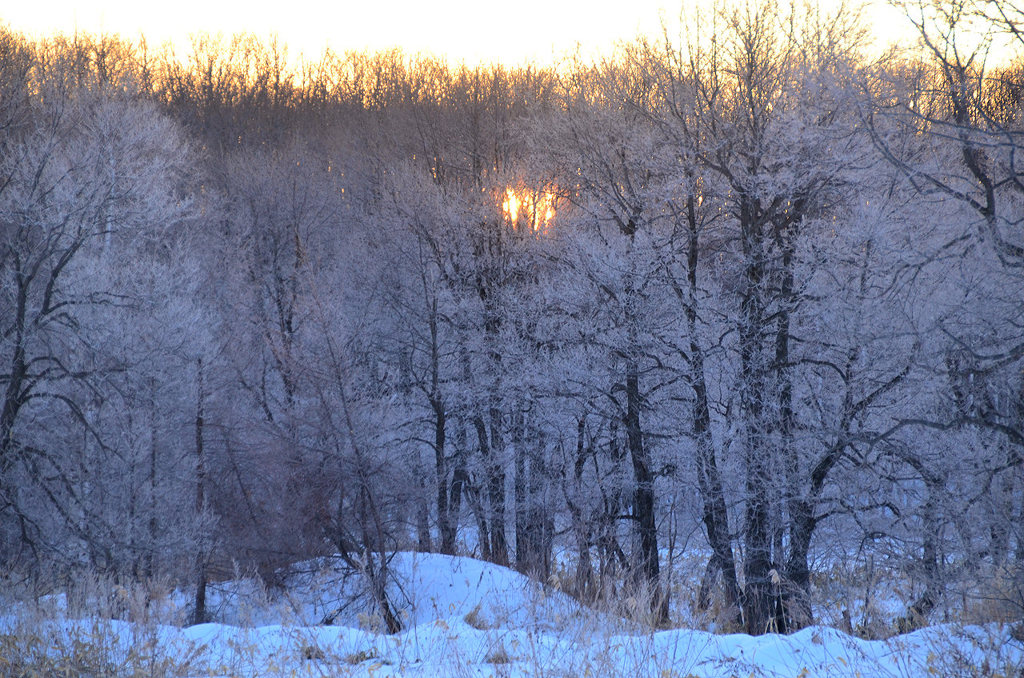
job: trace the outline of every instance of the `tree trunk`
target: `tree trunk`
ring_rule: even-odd
[[[542,453],[536,448],[542,448],[543,440],[531,444],[531,452],[525,456],[524,472],[526,476],[522,483],[524,492],[523,497],[524,504],[521,511],[517,511],[517,522],[521,520],[521,530],[517,525],[517,569],[539,581],[546,581],[550,575],[551,553],[554,529],[552,515],[546,509],[544,490],[547,479],[547,471],[542,461]]]
[[[809,597],[809,577],[808,556],[811,537],[816,526],[814,506],[800,498],[800,460],[793,436],[794,423],[793,390],[789,367],[790,361],[790,333],[791,311],[796,305],[793,267],[795,228],[787,219],[775,227],[775,242],[782,252],[781,263],[781,280],[777,318],[774,364],[778,411],[776,421],[778,444],[785,456],[786,471],[785,484],[785,501],[778,509],[788,511],[789,552],[785,569],[786,573],[782,604],[782,631],[793,632],[813,622]],[[783,562],[782,536],[786,529],[781,520],[776,530],[780,541],[776,548],[776,562]],[[792,211],[794,215],[803,211],[799,200]]]
[[[521,431],[514,430],[513,435],[518,439],[514,447],[514,465],[515,473],[513,481],[513,492],[515,527],[515,564],[517,571],[527,575],[531,566],[530,561],[532,557],[530,539],[531,527],[529,523],[530,518],[528,509],[527,470],[527,462],[522,445]]]
[[[504,444],[501,412],[496,406],[492,406],[489,411],[491,441],[489,448],[489,456],[487,460],[488,472],[488,496],[491,513],[491,524],[490,529],[492,562],[505,567],[509,564],[508,544],[505,521],[505,481],[506,477],[504,463],[501,457],[504,451]]]
[[[793,497],[789,502],[789,553],[786,563],[785,578],[788,585],[785,598],[788,631],[795,631],[812,623],[813,617],[809,599],[810,585],[809,549],[813,533],[817,525],[817,521],[814,515],[814,506],[808,501]]]
[[[465,478],[462,486],[477,526],[477,539],[480,552],[480,558],[486,561],[491,561],[491,542],[489,532],[488,516],[484,506],[484,493],[478,485],[469,478],[463,469]],[[481,445],[487,445],[486,431],[481,435],[482,419],[477,415],[472,422],[477,433],[478,441]],[[460,447],[464,446],[469,442],[465,440],[465,432],[460,426],[459,430]],[[486,460],[489,454],[482,456]]]
[[[478,442],[486,471],[485,487],[489,511],[487,526],[487,533],[490,537],[486,557],[489,561],[502,566],[508,566],[508,546],[505,534],[505,473],[494,447],[502,444],[500,429],[500,414],[496,408],[490,408],[491,434],[489,438],[487,425],[482,416],[477,415],[474,419]]]
[[[27,394],[23,389],[27,373],[26,351],[24,346],[28,288],[20,283],[17,290],[17,298],[14,323],[14,350],[12,356],[10,370],[7,380],[2,409],[0,409],[0,464],[7,466],[10,451],[14,444],[13,431],[19,411],[25,401]]]
[[[904,616],[896,622],[897,630],[902,633],[908,632],[921,628],[924,624],[928,615],[937,604],[941,595],[941,578],[938,551],[939,525],[936,513],[936,494],[940,491],[936,483],[929,482],[928,496],[922,510],[922,555],[921,562],[925,584],[925,589],[914,603],[909,606]]]
[[[596,597],[593,566],[591,555],[591,525],[585,517],[582,507],[576,502],[575,497],[579,495],[582,485],[582,477],[588,452],[585,439],[586,429],[586,416],[582,415],[578,420],[575,456],[573,467],[572,484],[563,487],[564,498],[570,515],[573,535],[575,539],[577,555],[575,575],[572,589],[576,597],[584,603],[592,603]]]
[[[692,416],[696,446],[698,484],[703,504],[703,521],[713,555],[708,565],[721,571],[725,605],[732,610],[732,623],[738,627],[742,625],[741,598],[731,543],[726,502],[711,432],[711,424],[704,365],[704,354],[697,337],[697,271],[699,247],[697,218],[694,199],[691,195],[687,201],[688,242],[687,265],[688,294],[684,299],[690,342],[690,383],[694,393]],[[702,584],[702,595],[698,595],[698,609],[707,609],[709,600]]]
[[[446,416],[443,403],[437,398],[432,398],[431,403],[434,414],[434,437],[436,500],[437,517],[440,542],[440,553],[450,555],[454,554],[455,531],[452,522],[449,500],[448,473],[446,454]]]
[[[765,419],[766,375],[763,341],[767,329],[764,316],[763,288],[764,278],[764,256],[758,217],[759,207],[755,200],[744,198],[741,202],[741,227],[745,265],[745,285],[741,302],[739,337],[741,379],[740,408],[744,419],[746,452],[745,512],[744,613],[746,632],[757,636],[768,631],[771,618],[772,594],[770,583],[771,559],[771,512],[770,491],[772,479],[772,459],[766,437],[767,428]]]
[[[157,495],[158,487],[157,478],[158,448],[156,393],[156,387],[155,380],[149,379],[148,397],[150,430],[148,470],[149,498],[148,543],[142,562],[145,576],[150,577],[155,576],[155,552],[158,541],[158,508]]]
[[[633,502],[633,515],[639,534],[641,563],[640,568],[644,583],[651,598],[651,609],[659,623],[667,620],[667,606],[660,589],[660,569],[655,514],[654,476],[651,467],[651,461],[644,445],[641,423],[642,400],[640,395],[638,369],[635,361],[629,361],[626,372],[626,394],[627,406],[624,422],[629,450],[633,466],[635,484]]]
[[[452,555],[456,554],[456,544],[463,497],[469,480],[465,467],[463,453],[457,451],[456,455],[448,504],[449,510],[449,518],[447,522],[447,532],[443,535],[442,548],[442,553]]]
[[[201,519],[205,508],[205,477],[204,436],[205,398],[203,380],[203,366],[201,357],[198,361],[198,386],[197,407],[195,423],[196,474],[196,502],[195,507],[197,519]],[[201,544],[196,550],[196,588],[193,611],[192,624],[200,624],[205,622],[207,617],[206,607],[207,567],[205,550]]]
[[[432,539],[429,521],[430,513],[428,496],[429,492],[425,478],[426,472],[420,469],[417,474],[418,480],[418,489],[413,505],[416,512],[417,546],[417,551],[421,553],[432,553]]]
[[[437,301],[436,296],[431,302],[429,321],[431,348],[431,390],[430,403],[434,418],[434,442],[437,522],[440,542],[440,553],[453,556],[455,552],[455,528],[454,523],[457,519],[457,513],[453,516],[449,498],[448,475],[448,464],[446,455],[447,415],[445,404],[440,392],[440,355],[438,342]],[[453,476],[452,492],[455,493],[455,480]]]

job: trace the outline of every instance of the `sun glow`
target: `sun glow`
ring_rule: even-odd
[[[512,187],[508,187],[505,192],[502,208],[505,219],[516,229],[524,227],[535,232],[545,231],[555,215],[555,196],[553,192],[542,190],[536,191],[524,188],[516,189]]]

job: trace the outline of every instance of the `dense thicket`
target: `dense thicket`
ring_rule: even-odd
[[[552,582],[590,602],[642,598],[656,623],[668,622],[679,553],[703,553],[707,567],[693,605],[718,608],[722,625],[754,633],[798,628],[816,620],[815,577],[843,568],[870,583],[876,566],[908,583],[908,607],[897,625],[912,628],[935,612],[985,599],[989,613],[1024,611],[1024,337],[1021,330],[1024,184],[1015,162],[1022,145],[1022,73],[1015,61],[987,67],[987,47],[1002,39],[1016,55],[1021,25],[1012,7],[966,2],[906,6],[924,49],[869,60],[856,14],[750,3],[692,18],[678,39],[635,42],[601,63],[570,62],[557,69],[456,66],[394,52],[294,60],[276,41],[198,38],[185,58],[104,35],[32,41],[4,29],[0,35],[0,558],[9,571],[92,568],[132,577],[171,576],[196,584],[195,620],[204,619],[204,583],[235,563],[263,572],[308,556],[333,552],[364,574],[388,630],[401,628],[387,589],[389,554],[408,548],[473,554]]]

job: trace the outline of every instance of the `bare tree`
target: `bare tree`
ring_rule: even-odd
[[[1024,245],[1019,238],[1020,200],[1024,194],[1018,156],[1023,145],[1018,66],[1009,58],[1021,54],[1020,9],[1016,4],[960,0],[942,3],[898,2],[919,36],[919,49],[902,57],[913,66],[884,78],[864,121],[880,154],[907,179],[921,201],[945,212],[940,231],[922,252],[918,268],[940,265],[953,256],[962,262],[953,275],[950,296],[961,303],[943,309],[928,334],[933,337],[929,367],[948,391],[944,404],[904,420],[901,425],[942,432],[944,437],[963,435],[970,439],[982,431],[990,439],[972,454],[973,476],[986,488],[999,487],[1001,500],[985,502],[991,513],[977,513],[974,524],[987,526],[990,548],[978,548],[973,530],[957,528],[958,546],[971,573],[964,580],[979,580],[982,561],[999,568],[1007,549],[1005,523],[1016,510],[1004,493],[1020,486],[1022,463],[1017,375],[1024,352],[1016,316],[1019,304],[1020,269],[1024,262]],[[938,603],[947,575],[940,573],[934,535],[958,520],[943,509],[949,501],[960,505],[959,512],[979,510],[981,494],[972,483],[956,484],[939,460],[912,446],[902,449],[901,460],[910,466],[930,489],[922,508],[923,520],[930,521],[920,547],[926,590],[909,608],[903,625],[916,627]],[[988,273],[980,277],[966,272],[973,266]]]
[[[132,352],[110,342],[104,324],[138,301],[136,281],[126,278],[107,280],[113,258],[129,252],[146,254],[160,248],[154,244],[185,221],[190,211],[183,171],[188,159],[188,147],[173,124],[148,104],[119,89],[79,86],[68,75],[74,64],[59,60],[68,54],[52,52],[45,63],[38,63],[26,85],[39,93],[30,102],[11,97],[0,164],[0,222],[3,228],[0,255],[5,310],[0,354],[6,367],[0,375],[4,395],[0,417],[0,454],[6,510],[20,521],[22,539],[42,546],[49,541],[31,519],[24,500],[31,494],[41,497],[60,518],[63,529],[87,545],[91,558],[105,565],[118,534],[96,534],[110,528],[90,502],[82,476],[90,450],[103,457],[118,446],[99,418],[106,397],[119,398],[115,383],[134,366]],[[82,439],[82,454],[66,456],[59,453],[62,435]],[[28,486],[11,484],[16,477]]]

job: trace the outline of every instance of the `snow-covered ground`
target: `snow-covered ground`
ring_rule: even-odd
[[[267,592],[244,579],[210,587],[209,608],[216,622],[186,628],[166,622],[184,614],[187,597],[178,593],[149,608],[150,620],[142,624],[91,617],[75,619],[60,616],[61,599],[53,600],[47,614],[32,613],[24,603],[0,617],[0,671],[66,653],[82,652],[91,642],[103,665],[112,668],[134,666],[156,675],[221,676],[591,676],[723,676],[925,676],[988,675],[1019,676],[1024,662],[1024,646],[1003,626],[969,627],[937,626],[886,641],[863,641],[827,627],[811,627],[789,636],[716,635],[694,630],[645,631],[586,609],[564,594],[547,589],[508,569],[467,558],[402,553],[390,564],[400,583],[392,595],[406,630],[390,636],[379,633],[370,602],[355,595],[361,587],[355,577],[346,579],[326,561],[305,563],[292,569],[281,588]],[[333,626],[318,625],[325,615],[338,612]]]

